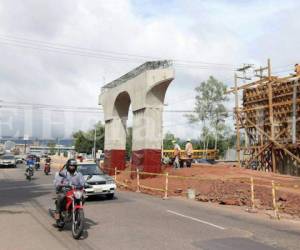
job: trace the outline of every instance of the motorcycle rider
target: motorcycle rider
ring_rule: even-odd
[[[62,188],[66,185],[73,185],[77,187],[83,187],[85,182],[83,176],[80,172],[77,172],[77,163],[75,159],[69,159],[60,172],[56,174],[54,182],[56,189],[57,197],[56,206],[55,219],[60,220],[61,216],[61,212],[63,211],[65,205],[65,201],[66,193],[64,188]]]
[[[52,157],[48,156],[47,157],[45,160],[45,162],[50,164],[51,162],[51,158]]]
[[[35,161],[33,157],[34,156],[29,156],[26,162],[26,170],[24,171],[28,172],[29,168],[29,167],[33,167],[35,165]]]

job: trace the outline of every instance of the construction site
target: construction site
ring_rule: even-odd
[[[299,71],[295,74],[284,77],[280,77],[272,75],[270,59],[267,66],[254,70],[258,73],[259,80],[238,86],[237,79],[245,79],[245,71],[247,67],[241,68],[239,71],[244,73],[242,77],[235,73],[235,86],[230,92],[234,93],[235,97],[235,107],[234,111],[236,124],[235,123],[237,143],[236,141],[237,159],[238,163],[247,168],[277,173],[299,176],[300,172],[299,166],[300,162],[299,153],[300,130],[299,114],[300,110],[298,104],[300,100],[298,93],[299,91]],[[239,103],[239,92],[242,92],[242,104]],[[243,134],[243,143],[241,143],[241,134]]]
[[[296,217],[300,216],[300,183],[299,179],[300,173],[299,166],[300,160],[299,150],[300,134],[299,111],[299,86],[300,72],[296,64],[295,73],[285,77],[273,75],[271,69],[271,61],[267,60],[267,66],[256,69],[249,65],[239,68],[234,75],[234,87],[226,91],[226,95],[234,95],[235,105],[233,112],[234,116],[234,124],[236,136],[236,159],[232,162],[218,160],[218,150],[210,149],[194,150],[192,158],[204,160],[204,164],[194,161],[191,168],[182,168],[186,157],[184,149],[180,151],[181,169],[176,170],[169,165],[154,168],[140,157],[140,164],[123,163],[121,168],[119,163],[104,165],[107,171],[114,175],[119,187],[134,191],[142,191],[147,193],[164,197],[173,196],[187,196],[190,190],[194,191],[196,200],[204,202],[214,202],[225,205],[247,206],[252,209],[274,210],[276,218],[281,213]],[[162,150],[162,157],[173,158],[174,150]],[[253,69],[257,80],[251,82],[246,72]],[[154,165],[160,165],[158,159]]]

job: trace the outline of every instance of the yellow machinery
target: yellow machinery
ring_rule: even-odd
[[[208,149],[206,150],[193,150],[193,153],[192,158],[195,159],[206,159],[213,160],[217,159],[218,153],[218,151],[213,149]],[[173,158],[174,150],[164,150],[163,153],[163,157]],[[181,150],[180,153],[180,158],[183,159],[187,158],[185,152],[185,150]]]

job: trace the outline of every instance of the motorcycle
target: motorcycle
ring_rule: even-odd
[[[45,175],[48,175],[50,172],[50,163],[45,163],[44,170]]]
[[[56,218],[55,214],[55,210],[48,209],[51,216],[52,217],[57,220],[56,221],[56,225],[59,229],[63,229],[66,223],[72,223],[72,235],[74,239],[79,239],[81,236],[83,232],[84,228],[84,213],[83,209],[84,199],[84,191],[82,187],[78,187],[66,185],[62,186],[63,190],[65,193],[65,198],[66,200],[64,209],[61,213],[61,214],[60,218]],[[57,202],[57,200],[55,200],[55,205]]]
[[[30,181],[31,180],[34,173],[34,170],[32,165],[29,165],[28,168],[27,168],[25,173],[26,179]]]
[[[38,162],[35,163],[35,168],[36,170],[40,169],[40,163]]]

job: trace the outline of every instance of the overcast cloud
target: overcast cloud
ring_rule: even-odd
[[[61,105],[97,107],[98,97],[102,85],[111,81],[147,60],[136,61],[122,61],[117,57],[92,56],[87,53],[64,53],[49,49],[45,51],[36,46],[25,46],[26,40],[12,41],[11,36],[29,40],[41,41],[90,49],[92,51],[108,51],[159,58],[221,63],[232,65],[240,65],[244,63],[265,64],[268,57],[272,59],[274,70],[286,74],[294,62],[299,62],[300,36],[298,24],[300,1],[204,1],[108,0],[0,0],[0,100]],[[24,134],[42,137],[68,137],[74,130],[90,128],[97,120],[104,120],[102,115],[87,113],[64,113],[40,111],[15,111],[2,109],[0,113],[1,123],[1,135],[13,135],[20,136]],[[170,86],[166,97],[167,109],[193,109],[194,87],[211,74],[232,87],[232,71],[212,67],[208,69],[183,67],[176,67],[176,78]],[[164,119],[165,131],[171,131],[182,137],[196,137],[200,134],[198,126],[186,126],[186,119],[180,114],[165,114]]]

